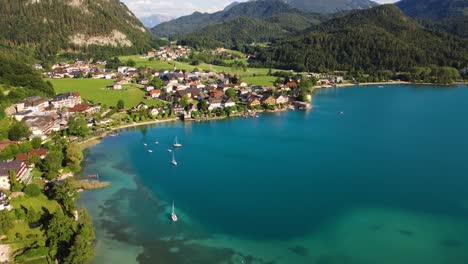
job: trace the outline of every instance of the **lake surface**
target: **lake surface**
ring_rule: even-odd
[[[314,110],[264,114],[257,118],[185,123],[177,122],[124,130],[119,137],[108,137],[87,152],[84,174],[99,173],[101,180],[112,182],[112,187],[102,190],[83,193],[79,203],[89,209],[96,227],[97,239],[95,263],[227,263],[406,264],[468,264],[468,86],[449,87],[390,85],[383,88],[372,86],[320,90],[313,98]],[[170,164],[172,156],[166,149],[171,147],[175,135],[184,146],[174,152],[179,165],[175,167]],[[171,203],[174,199],[179,222],[170,222]]]

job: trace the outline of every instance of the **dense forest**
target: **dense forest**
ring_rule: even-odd
[[[239,18],[246,18],[255,19],[259,25],[249,24],[253,26],[260,27],[267,23],[283,29],[285,31],[294,32],[302,30],[318,23],[325,18],[320,14],[304,12],[299,10],[290,5],[278,0],[258,0],[235,5],[224,10],[211,14],[196,13],[163,23],[153,28],[152,32],[160,37],[165,37],[171,39],[179,39],[184,36],[191,33],[198,34],[202,34],[206,31],[209,31],[201,37],[205,38],[218,33],[223,29],[218,30],[214,25],[229,27],[229,21],[239,22]],[[242,32],[239,36],[243,36]]]
[[[55,93],[53,87],[50,82],[46,82],[42,79],[41,75],[33,70],[31,66],[26,64],[22,61],[17,59],[17,57],[10,54],[5,54],[4,52],[0,52],[0,118],[4,117],[5,114],[4,109],[13,103],[17,102],[27,97],[35,95],[48,96],[53,96]]]
[[[84,0],[80,1],[62,0],[44,0],[40,1],[20,0],[1,0],[0,5],[0,44],[7,46],[24,49],[35,53],[36,57],[42,57],[48,55],[54,55],[65,50],[69,50],[101,54],[132,54],[141,53],[157,44],[157,39],[149,33],[125,5],[116,0]]]
[[[468,40],[455,37],[427,30],[422,27],[415,21],[407,17],[395,5],[384,5],[368,10],[354,11],[342,17],[325,22],[311,30],[294,38],[276,41],[268,48],[252,47],[245,50],[250,53],[256,54],[256,59],[253,63],[258,65],[303,71],[350,70],[376,70],[407,71],[417,66],[450,66],[459,69],[468,66]]]

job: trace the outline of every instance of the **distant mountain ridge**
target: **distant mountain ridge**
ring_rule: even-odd
[[[128,8],[118,0],[1,0],[0,5],[0,44],[17,48],[31,49],[42,56],[56,54],[62,51],[77,51],[88,52],[93,51],[117,53],[138,53],[151,48],[153,44],[154,38]]]
[[[319,19],[320,15],[304,12],[297,9],[290,5],[279,0],[257,0],[231,5],[221,11],[212,14],[196,12],[191,15],[182,17],[168,22],[163,23],[151,29],[154,34],[160,37],[165,37],[171,39],[177,39],[190,33],[198,32],[205,27],[225,23],[230,20],[242,17],[244,18],[265,20],[273,17],[284,16],[282,17],[292,16],[301,21],[309,26],[317,22],[317,19]],[[283,26],[276,22],[275,24],[281,27]],[[281,22],[281,19],[276,20]]]
[[[171,16],[168,16],[159,14],[155,14],[153,15],[144,17],[140,17],[139,19],[146,28],[150,29],[157,25],[158,25],[164,22],[170,21],[171,20],[175,18]]]
[[[453,18],[468,17],[468,0],[402,0],[396,4],[404,13],[411,17],[421,18],[435,20],[440,20],[444,19]]]
[[[358,9],[366,9],[374,7],[380,4],[370,0],[284,0],[284,1],[301,10],[328,14],[343,11]]]

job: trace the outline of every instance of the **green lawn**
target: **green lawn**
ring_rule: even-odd
[[[268,86],[272,86],[277,77],[271,76],[258,76],[254,77],[244,77],[243,76],[242,81],[245,82],[250,85]]]
[[[42,211],[42,208],[45,208],[51,212],[51,213],[56,211],[56,210],[60,208],[58,203],[57,202],[53,200],[49,200],[45,195],[42,194],[36,197],[31,197],[23,196],[11,199],[11,205],[15,208],[21,208],[21,206],[25,207],[26,208],[33,208],[38,212]]]
[[[161,101],[144,99],[146,92],[136,85],[124,85],[125,90],[117,91],[119,90],[109,90],[105,88],[113,83],[113,80],[95,79],[66,79],[50,79],[55,89],[56,93],[71,92],[75,91],[80,92],[82,98],[98,103],[104,104],[108,106],[115,106],[118,100],[122,99],[125,104],[125,108],[129,108],[134,106],[143,101],[147,104],[153,106],[157,106],[161,105]]]
[[[202,70],[212,70],[217,72],[221,72],[236,73],[243,76],[266,75],[270,69],[264,68],[247,68],[246,72],[241,69],[234,69],[230,67],[221,66],[202,63],[196,66],[188,64],[190,63],[172,61],[170,62],[154,60],[155,61],[150,61],[147,59],[143,58],[139,55],[133,55],[131,56],[123,56],[119,58],[122,62],[131,59],[136,62],[136,67],[149,67],[155,69],[168,70],[172,70],[175,64],[178,70],[187,70],[191,71],[195,68]]]

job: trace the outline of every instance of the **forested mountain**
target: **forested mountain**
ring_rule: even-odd
[[[191,46],[197,49],[223,47],[235,49],[242,49],[242,45],[258,42],[269,42],[281,36],[284,36],[285,32],[281,27],[273,23],[259,19],[243,17],[237,17],[221,24],[207,26],[188,35],[180,40],[178,44]]]
[[[273,23],[281,28],[299,30],[310,26],[318,22],[321,16],[316,14],[303,12],[295,8],[290,5],[278,0],[260,0],[232,5],[222,11],[211,14],[197,12],[191,15],[182,17],[168,22],[163,23],[153,28],[152,32],[158,36],[173,39],[177,39],[190,33],[195,32],[201,32],[200,30],[207,26],[218,25],[240,17],[254,19],[249,22],[261,20],[268,21]],[[300,28],[293,28],[298,25],[301,25]],[[263,25],[256,25],[257,28]],[[210,26],[209,30],[214,29]]]
[[[378,5],[376,2],[369,0],[286,0],[284,1],[299,9],[313,12],[324,13],[333,13],[341,11],[353,10],[354,9],[365,9],[377,6]]]
[[[141,23],[125,5],[116,0],[1,0],[0,5],[0,43],[9,46],[30,49],[41,55],[57,53],[64,50],[70,50],[90,52],[109,51],[113,53],[138,53],[150,48],[154,39]]]
[[[382,70],[405,71],[417,66],[424,66],[433,65],[460,68],[468,66],[468,40],[463,39],[427,30],[422,27],[412,19],[406,16],[394,5],[384,5],[370,9],[352,12],[341,17],[327,21],[306,33],[300,35],[294,38],[276,41],[268,48],[250,48],[249,53],[256,53],[257,63],[266,66],[303,71],[308,70]]]
[[[435,30],[444,31],[461,37],[468,38],[468,0],[403,0],[397,3],[397,5],[404,13],[419,20],[421,24],[430,29]]]
[[[396,4],[404,13],[411,17],[428,19],[435,20],[440,20],[444,19],[453,18],[468,17],[468,0],[402,0]]]

